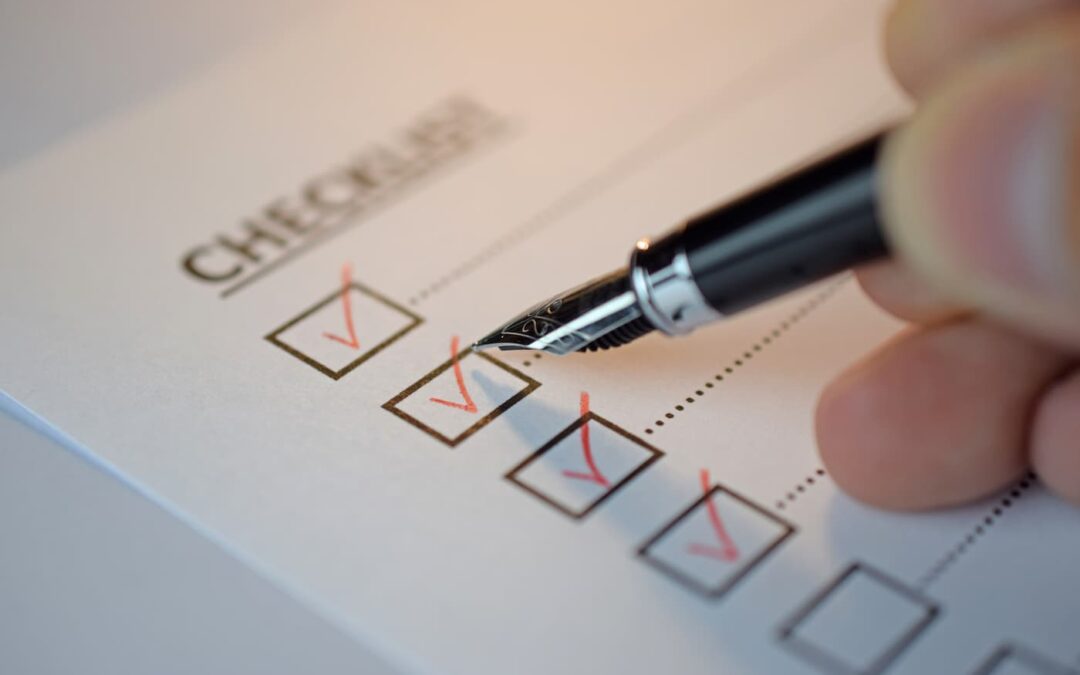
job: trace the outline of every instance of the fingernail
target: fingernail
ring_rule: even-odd
[[[1059,53],[1020,54],[985,62],[959,75],[955,84],[931,98],[919,111],[913,121],[891,144],[886,159],[886,220],[899,247],[925,271],[963,295],[1005,294],[1030,301],[1075,298],[1080,268],[1080,122],[1080,57]]]

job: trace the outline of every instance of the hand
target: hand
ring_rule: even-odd
[[[1080,504],[1080,5],[1076,0],[899,0],[887,26],[887,52],[896,76],[919,102],[914,117],[884,151],[884,217],[898,260],[858,272],[863,288],[881,307],[915,325],[832,384],[824,393],[817,412],[817,438],[825,465],[842,488],[863,501],[888,508],[923,509],[965,502],[1002,488],[1032,467],[1051,490]]]

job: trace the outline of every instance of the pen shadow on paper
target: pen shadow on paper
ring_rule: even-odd
[[[640,483],[652,495],[665,495],[675,502],[685,506],[699,497],[694,484],[686,483],[685,479],[677,481],[664,470],[662,455],[632,480],[620,486],[578,522],[602,520],[623,536],[633,545],[640,543],[634,538],[643,539],[642,522],[634,508],[619,508],[621,501],[632,502],[632,492]],[[568,401],[567,407],[555,406],[536,399],[529,399],[527,404],[517,406],[506,414],[507,425],[520,440],[527,456],[531,455],[581,419],[578,400]],[[487,395],[498,400],[514,394],[512,388],[498,383],[481,373],[474,373],[474,380]],[[595,484],[579,481],[566,483],[581,497],[586,499],[595,493]],[[601,405],[589,412],[609,420]],[[656,520],[655,530],[663,521],[663,514],[657,520],[656,513],[651,513],[651,520]],[[640,439],[651,447],[652,441]],[[538,502],[538,508],[545,507]]]
[[[639,475],[619,489],[580,519],[571,519],[540,500],[536,500],[536,508],[550,511],[551,517],[564,519],[568,527],[597,527],[598,536],[616,537],[623,541],[627,555],[640,558],[639,548],[702,496],[700,486],[690,477],[672,473],[661,457]],[[764,586],[756,586],[754,578],[761,570],[756,568],[727,595],[717,598],[699,596],[666,578],[659,578],[656,584],[642,584],[643,601],[649,602],[653,611],[664,612],[666,621],[684,622],[688,630],[699,631],[703,621],[715,629],[728,620],[713,610],[734,594],[769,592]],[[506,423],[530,456],[581,418],[575,403],[562,407],[532,399],[527,405],[516,406],[505,415]],[[772,571],[800,579],[800,588],[811,588],[818,576],[802,566],[795,557],[783,553],[791,547],[789,542],[765,563]],[[474,379],[479,388],[494,399],[504,398],[513,394],[512,388],[498,383],[480,373],[475,373]],[[740,603],[740,613],[760,613],[759,620],[775,623],[779,617],[767,609],[771,603]],[[587,483],[571,484],[584,499],[596,489]],[[664,576],[642,561],[641,568],[645,574]],[[793,608],[806,598],[794,597],[784,602]],[[678,449],[660,447],[666,456]],[[604,417],[603,406],[598,405],[595,413]],[[533,498],[523,492],[522,499]]]

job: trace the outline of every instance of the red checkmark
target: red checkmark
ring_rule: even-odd
[[[687,547],[690,554],[714,558],[726,562],[732,562],[738,559],[739,551],[726,529],[718,511],[717,507],[712,498],[706,498],[706,504],[709,518],[719,545],[713,544],[692,543]],[[702,468],[700,475],[702,490],[707,495],[710,490],[710,482],[708,470]]]
[[[570,478],[593,482],[603,487],[610,487],[610,482],[600,471],[595,462],[592,452],[590,441],[588,420],[584,419],[589,411],[589,397],[587,392],[582,392],[580,399],[580,413],[584,421],[581,426],[580,435],[583,457],[589,471],[588,473],[569,470],[563,470],[563,475]]]
[[[457,385],[463,402],[456,402],[434,397],[430,398],[431,402],[462,410],[469,413],[477,413],[478,409],[470,394],[466,385],[458,356],[460,340],[458,336],[453,336],[451,342],[451,358],[453,370]]]
[[[329,332],[324,332],[323,336],[327,338],[340,343],[353,349],[359,349],[360,345],[355,329],[351,305],[350,289],[351,285],[351,267],[347,262],[342,268],[341,274],[342,278],[341,301],[346,325],[349,337],[347,339]]]

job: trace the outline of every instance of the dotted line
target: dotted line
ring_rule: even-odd
[[[984,536],[994,524],[998,520],[1037,482],[1037,476],[1033,473],[1029,472],[1026,477],[1013,486],[996,504],[979,523],[929,570],[920,579],[917,584],[921,590],[938,579],[966,552]]]
[[[630,150],[602,168],[553,203],[496,239],[491,244],[425,287],[406,301],[413,307],[473,271],[487,261],[511,247],[528,239],[559,221],[566,215],[603,194],[643,168],[652,166],[657,158],[669,155],[719,123],[736,106],[743,102],[755,99],[763,93],[763,84],[771,81],[770,76],[788,72],[793,55],[829,48],[830,42],[835,42],[835,35],[812,31],[774,54],[756,69],[745,70],[736,80],[729,82],[697,104],[682,112]]]
[[[494,257],[550,227],[567,215],[596,198],[652,162],[656,156],[661,156],[692,139],[696,133],[714,123],[715,119],[702,114],[703,110],[695,109],[673,121],[624,155],[601,169],[583,182],[574,187],[537,213],[517,225],[408,299],[408,304],[414,306],[475,270]]]
[[[525,360],[520,364],[524,367],[530,367],[533,363],[533,362],[541,360],[543,354],[537,352],[530,355],[530,360]]]
[[[696,389],[693,394],[685,397],[684,402],[680,402],[644,430],[645,434],[654,434],[659,428],[663,427],[678,414],[685,412],[688,406],[705,395],[707,391],[714,388],[718,382],[722,382],[755,357],[755,355],[781,337],[809,313],[831,297],[851,278],[850,274],[845,274],[775,327],[772,331],[750,346],[740,357],[735,359],[719,373],[703,383],[702,388]]]
[[[813,486],[820,483],[827,474],[823,468],[817,468],[812,475],[808,476],[803,480],[797,484],[781,498],[776,501],[775,505],[778,510],[784,510],[798,499],[799,495],[804,493]]]
[[[494,257],[543,228],[547,223],[541,224],[537,222],[541,217],[530,220],[515,228],[497,239],[493,243],[434,281],[407,300],[409,306],[415,306],[454,282],[467,275]],[[550,222],[555,222],[553,217]]]

